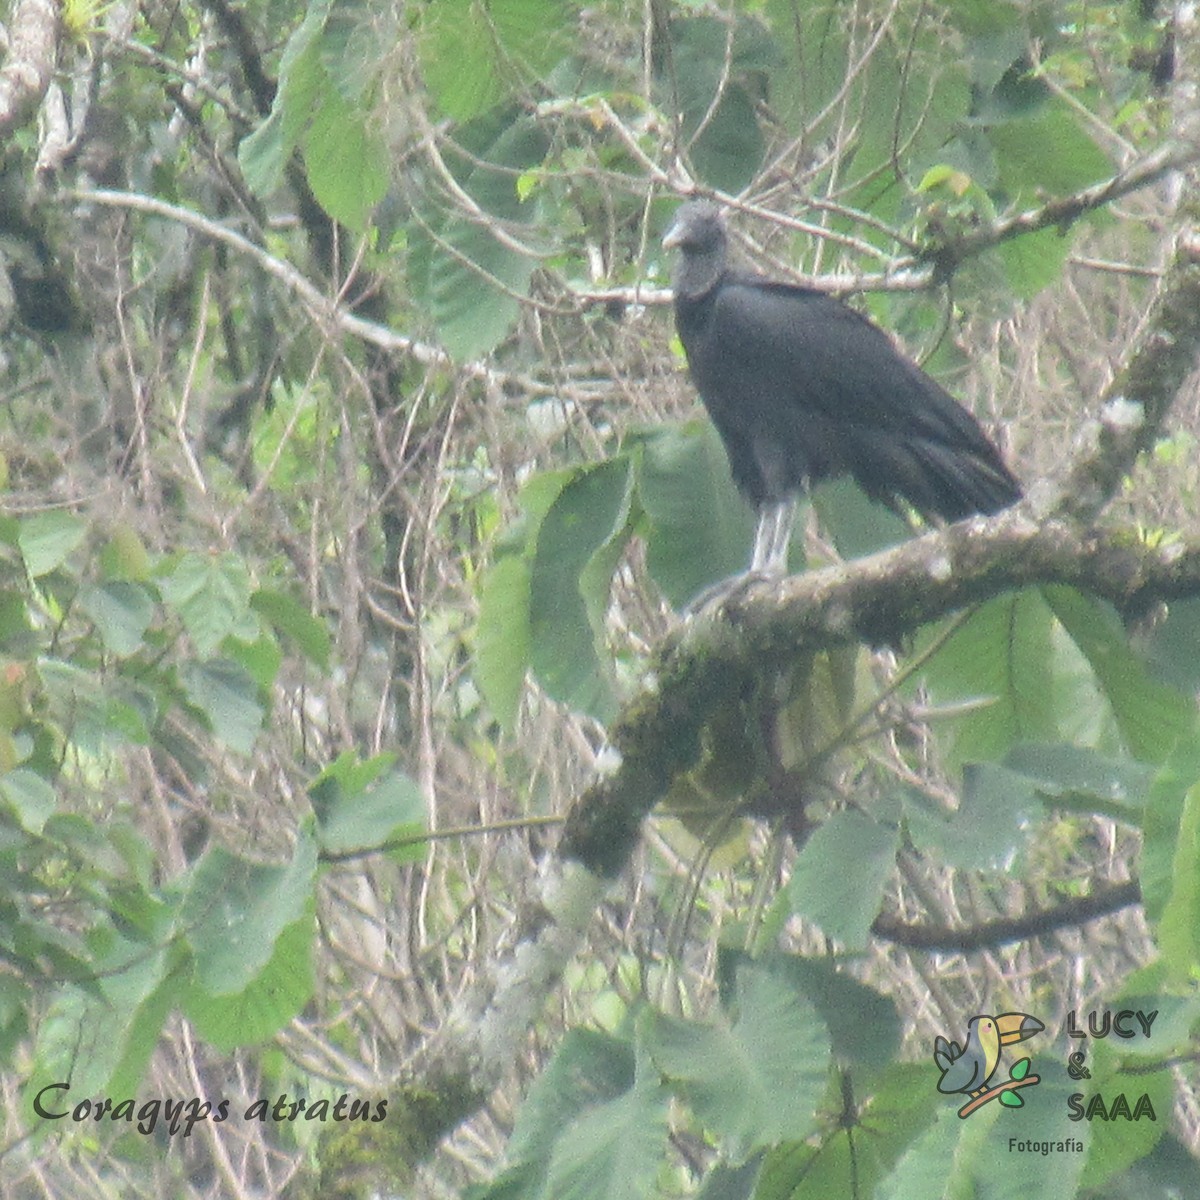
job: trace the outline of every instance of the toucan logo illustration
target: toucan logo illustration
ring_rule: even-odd
[[[1018,1090],[1040,1083],[1040,1076],[1029,1074],[1031,1061],[1027,1056],[1013,1064],[1008,1079],[996,1085],[989,1083],[999,1063],[1001,1047],[1022,1042],[1046,1028],[1035,1018],[1025,1013],[1011,1012],[995,1016],[978,1014],[970,1019],[964,1047],[939,1035],[934,1040],[934,1060],[941,1073],[937,1090],[947,1094],[964,1093],[969,1099],[957,1114],[964,1119],[997,1096],[1004,1106],[1016,1108],[1024,1104]]]

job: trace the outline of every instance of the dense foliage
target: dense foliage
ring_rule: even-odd
[[[1200,1027],[1200,543],[1195,524],[1196,347],[1200,342],[1197,55],[1191,7],[1103,0],[673,0],[427,0],[142,4],[12,0],[0,91],[0,488],[0,1195],[634,1197],[1162,1197],[1200,1193],[1195,1031]],[[746,563],[751,521],[689,386],[671,326],[663,230],[680,198],[696,192],[729,204],[740,253],[771,274],[832,290],[867,310],[988,426],[1032,494],[1022,512],[939,534],[875,508],[843,480],[817,488],[789,582],[684,620],[687,600]],[[1021,1010],[1047,1026],[1027,1049],[1041,1080],[965,1121],[936,1089],[933,1035],[961,1038],[972,1014]],[[1150,1038],[1086,1042],[1087,1080],[1068,1077],[1068,1013],[1157,1011]],[[1069,1096],[1147,1098],[1156,1119],[1073,1120]],[[1054,1155],[1012,1153],[1011,1137],[1080,1146]]]

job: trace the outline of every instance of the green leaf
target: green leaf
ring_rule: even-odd
[[[756,112],[757,103],[765,98],[768,70],[782,63],[774,38],[758,19],[737,14],[731,23],[708,16],[675,19],[671,23],[674,62],[667,84],[671,92],[670,109],[681,113],[683,138],[700,177],[725,191],[738,192],[751,180],[761,163],[765,147]]]
[[[1182,985],[1194,979],[1196,967],[1200,960],[1200,783],[1187,789],[1178,825],[1178,834],[1172,866],[1172,885],[1158,921],[1158,944],[1174,981]]]
[[[614,1200],[639,1200],[652,1194],[664,1155],[668,1131],[666,1094],[646,1062],[639,1062],[633,1087],[620,1096],[592,1107],[577,1115],[556,1143],[546,1171],[544,1194],[559,1200],[595,1200],[599,1195]]]
[[[748,964],[737,968],[736,997],[731,1014],[715,1024],[703,1024],[660,1014],[655,1017],[649,1041],[651,1057],[673,1088],[691,1106],[698,1120],[710,1131],[732,1142],[730,1157],[737,1162],[753,1150],[782,1140],[806,1138],[815,1126],[817,1105],[829,1068],[830,1044],[828,1032],[814,1006],[781,978]]]
[[[631,1042],[584,1026],[568,1030],[550,1061],[532,1085],[517,1114],[508,1149],[508,1158],[515,1163],[541,1164],[543,1172],[558,1140],[576,1119],[591,1108],[620,1098],[634,1088],[635,1056]]]
[[[1006,1107],[1015,1108],[1023,1107],[1024,1101],[1018,1092],[1014,1091],[1009,1091],[1001,1094],[1000,1098],[1000,1103]]]
[[[1096,814],[1128,823],[1140,824],[1146,797],[1155,776],[1154,769],[1127,757],[1106,756],[1086,747],[1063,744],[1023,743],[1014,747],[1005,758],[1003,765],[1035,782],[1039,792],[1056,808],[1066,811]]]
[[[258,689],[260,696],[269,695],[278,675],[283,657],[278,641],[269,632],[265,632],[253,641],[244,641],[239,638],[231,637],[225,640],[224,647],[230,659],[245,672]]]
[[[1167,608],[1164,620],[1156,621],[1145,640],[1146,666],[1158,681],[1186,693],[1200,693],[1200,653],[1196,652],[1200,644],[1200,599],[1172,600]]]
[[[83,1097],[135,1095],[151,1053],[161,1040],[163,1025],[179,995],[179,980],[168,974],[171,960],[166,949],[148,953],[144,945],[133,945],[117,937],[97,956],[93,970],[99,972],[102,995],[73,988],[61,993],[42,1020],[38,1035],[35,1072],[27,1094],[31,1096],[48,1083],[69,1079],[71,1092],[56,1092],[47,1097],[68,1110]]]
[[[381,141],[367,129],[363,115],[351,109],[335,89],[325,88],[321,105],[303,139],[303,157],[313,194],[330,217],[357,233],[363,232],[375,207],[383,197],[389,182],[386,150]]]
[[[1142,858],[1139,878],[1147,920],[1159,927],[1160,940],[1171,974],[1191,970],[1200,958],[1195,947],[1198,911],[1197,879],[1200,874],[1200,828],[1200,740],[1195,735],[1182,741],[1160,769],[1150,789],[1145,808]]]
[[[409,233],[409,278],[417,308],[431,319],[440,342],[455,359],[469,360],[490,352],[509,334],[520,312],[520,299],[527,294],[537,258],[496,237],[488,221],[446,204],[439,191],[418,202]],[[549,144],[545,131],[528,117],[514,111],[491,114],[456,132],[465,154],[461,159],[449,153],[446,161],[461,187],[489,218],[512,237],[529,240],[524,229],[536,215],[533,205],[522,205],[515,184],[521,173],[542,163]]]
[[[604,629],[596,625],[607,602],[607,579],[590,564],[613,562],[613,546],[624,538],[628,520],[632,477],[629,460],[622,456],[581,470],[559,493],[539,526],[530,579],[530,663],[540,683],[553,698],[602,719],[612,710],[613,692],[605,672]]]
[[[331,635],[327,624],[311,614],[307,607],[286,593],[264,588],[254,591],[249,600],[250,607],[269,622],[274,629],[291,638],[313,664],[323,669],[328,667],[331,644]]]
[[[999,122],[989,129],[988,136],[995,153],[1000,186],[1014,203],[1029,204],[1039,195],[1067,195],[1112,174],[1112,165],[1108,157],[1081,127],[1078,119],[1065,102],[1055,99],[1016,119]]]
[[[911,839],[919,847],[936,853],[946,865],[965,870],[1001,869],[1028,841],[1032,831],[1044,817],[1045,813],[1036,781],[991,763],[969,764],[964,768],[962,798],[957,811],[947,813],[913,788],[904,795],[905,814]]]
[[[878,1062],[869,1084],[862,1083],[863,1072],[840,1069],[823,1106],[821,1130],[804,1142],[783,1144],[768,1152],[753,1200],[828,1200],[832,1197],[873,1197],[875,1186],[917,1136],[926,1129],[938,1113],[938,1093],[928,1085],[930,1070],[922,1064]],[[868,1050],[872,1036],[869,1025],[859,1030],[861,1049]]]
[[[778,976],[813,1005],[828,1028],[833,1052],[839,1061],[875,1071],[883,1068],[899,1050],[902,1028],[894,1001],[839,970],[831,958],[810,958],[772,953],[755,960],[759,968]],[[721,977],[736,980],[736,968],[750,960],[743,953],[723,952],[720,962]]]
[[[313,952],[315,925],[312,913],[282,928],[275,940],[270,958],[261,971],[233,994],[214,995],[204,987],[188,988],[184,994],[183,1012],[196,1028],[198,1033],[219,1050],[228,1052],[238,1047],[265,1042],[302,1011],[313,995]]]
[[[788,895],[794,911],[817,925],[827,935],[850,951],[866,947],[871,924],[878,914],[884,891],[894,870],[899,833],[854,810],[843,810],[834,814],[814,832],[797,857],[788,886]]]
[[[332,0],[324,26],[320,49],[321,62],[339,95],[351,105],[360,106],[370,101],[369,91],[379,74],[379,48],[381,36],[404,36],[397,25],[384,25],[375,7],[357,0]]]
[[[16,767],[0,776],[0,798],[8,806],[22,828],[32,834],[40,834],[46,822],[57,810],[56,794],[51,784],[39,774],[24,767]]]
[[[263,725],[264,712],[255,681],[243,667],[231,661],[218,659],[203,663],[185,663],[180,670],[180,680],[189,701],[207,717],[217,738],[229,748],[244,754],[250,754]]]
[[[318,817],[318,837],[323,853],[338,855],[374,849],[394,840],[413,838],[413,845],[395,852],[396,861],[421,861],[426,851],[426,844],[421,838],[426,829],[426,807],[415,782],[399,771],[391,771],[358,787],[348,774],[334,767],[322,773],[310,790]]]
[[[744,570],[748,564],[753,534],[753,514],[732,483],[725,451],[715,429],[709,421],[694,421],[680,427],[669,427],[646,439],[638,464],[636,494],[651,523],[645,535],[648,568],[672,605],[679,608],[708,585]]]
[[[234,634],[251,641],[258,633],[258,625],[250,611],[250,577],[243,559],[233,553],[207,554],[188,552],[169,562],[159,570],[160,588],[165,603],[177,613],[195,644],[197,655],[208,658],[227,635]]]
[[[509,554],[499,558],[485,572],[480,585],[480,608],[473,641],[474,678],[480,692],[503,729],[511,732],[515,727],[530,655],[530,565],[523,557]]]
[[[86,586],[79,592],[78,603],[95,624],[106,649],[120,657],[128,657],[144,647],[144,635],[155,613],[156,602],[147,589],[136,583],[116,581],[96,586]]]
[[[756,1195],[757,1185],[762,1167],[761,1156],[755,1155],[740,1165],[730,1166],[719,1161],[705,1176],[702,1184],[695,1196],[695,1200],[751,1200]]]
[[[1016,742],[1056,740],[1054,626],[1049,608],[1035,588],[1000,596],[984,603],[963,620],[926,667],[925,675],[934,704],[943,705],[985,700],[986,706],[956,717],[950,725],[953,759],[958,762],[998,759]]]
[[[1076,1195],[1089,1141],[1096,1135],[1085,1122],[1070,1122],[1065,1083],[1061,1088],[1044,1078],[1037,1086],[1022,1090],[1023,1105],[1019,1109],[999,1104],[988,1104],[964,1121],[956,1115],[962,1098],[940,1097],[941,1105],[935,1123],[913,1140],[895,1166],[877,1185],[871,1200],[1010,1200],[1059,1200]],[[1048,1154],[1014,1152],[1010,1147],[1010,1138],[1040,1142],[1081,1141],[1086,1151]]]
[[[1021,1059],[1014,1063],[1010,1072],[1010,1078],[1019,1081],[1023,1079],[1028,1075],[1031,1064],[1031,1059],[1027,1057]]]
[[[546,513],[565,487],[576,475],[569,469],[539,473],[523,486],[519,496],[521,515],[498,540],[497,559],[483,575],[480,590],[480,613],[473,639],[474,678],[491,710],[506,730],[514,728],[530,654],[530,576],[540,528]]]
[[[1060,279],[1073,240],[1068,232],[1057,228],[1046,228],[1004,242],[997,249],[1008,282],[1017,299],[1028,300]]]
[[[326,85],[325,72],[320,60],[320,37],[329,7],[328,0],[318,0],[310,6],[305,19],[288,40],[280,60],[278,85],[270,114],[261,127],[242,140],[238,149],[238,159],[247,184],[257,196],[266,198],[280,185],[287,160],[296,146],[313,112],[319,108],[322,92]]]
[[[572,12],[565,0],[460,0],[440,0],[421,9],[419,50],[423,79],[443,113],[456,120],[469,121],[500,100],[515,85],[544,78],[567,49]]]
[[[29,575],[34,578],[45,576],[60,566],[73,551],[81,545],[89,528],[85,521],[65,511],[53,510],[35,514],[20,521],[18,543]]]
[[[291,862],[284,865],[260,865],[234,855],[219,845],[211,846],[191,870],[180,916],[195,957],[194,985],[210,997],[240,994],[266,967],[285,928],[309,916],[314,894],[317,857],[315,844],[308,837],[300,837]]]
[[[1122,738],[1134,756],[1146,762],[1163,762],[1179,737],[1191,729],[1196,711],[1193,699],[1151,679],[1143,663],[1130,650],[1121,622],[1110,606],[1062,585],[1043,589],[1052,610],[1092,668],[1096,681],[1111,709]]]
[[[247,185],[253,194],[266,198],[279,187],[288,156],[293,148],[293,143],[286,137],[285,124],[280,113],[277,97],[276,106],[266,120],[255,130],[241,141],[238,147],[238,162]]]
[[[846,559],[858,558],[912,539],[913,532],[908,524],[884,506],[873,502],[848,476],[823,483],[813,491],[812,504],[818,515],[821,527],[833,541],[840,555]]]

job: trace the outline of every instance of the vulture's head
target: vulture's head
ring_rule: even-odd
[[[711,201],[701,199],[687,202],[681,205],[663,239],[664,249],[678,248],[682,253],[674,277],[676,295],[684,298],[696,298],[704,295],[717,281],[725,266],[727,246],[727,236],[721,209]]]

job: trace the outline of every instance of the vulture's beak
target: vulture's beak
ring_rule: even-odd
[[[683,222],[677,217],[672,223],[665,234],[662,240],[662,245],[664,249],[672,249],[682,244],[685,234]]]

